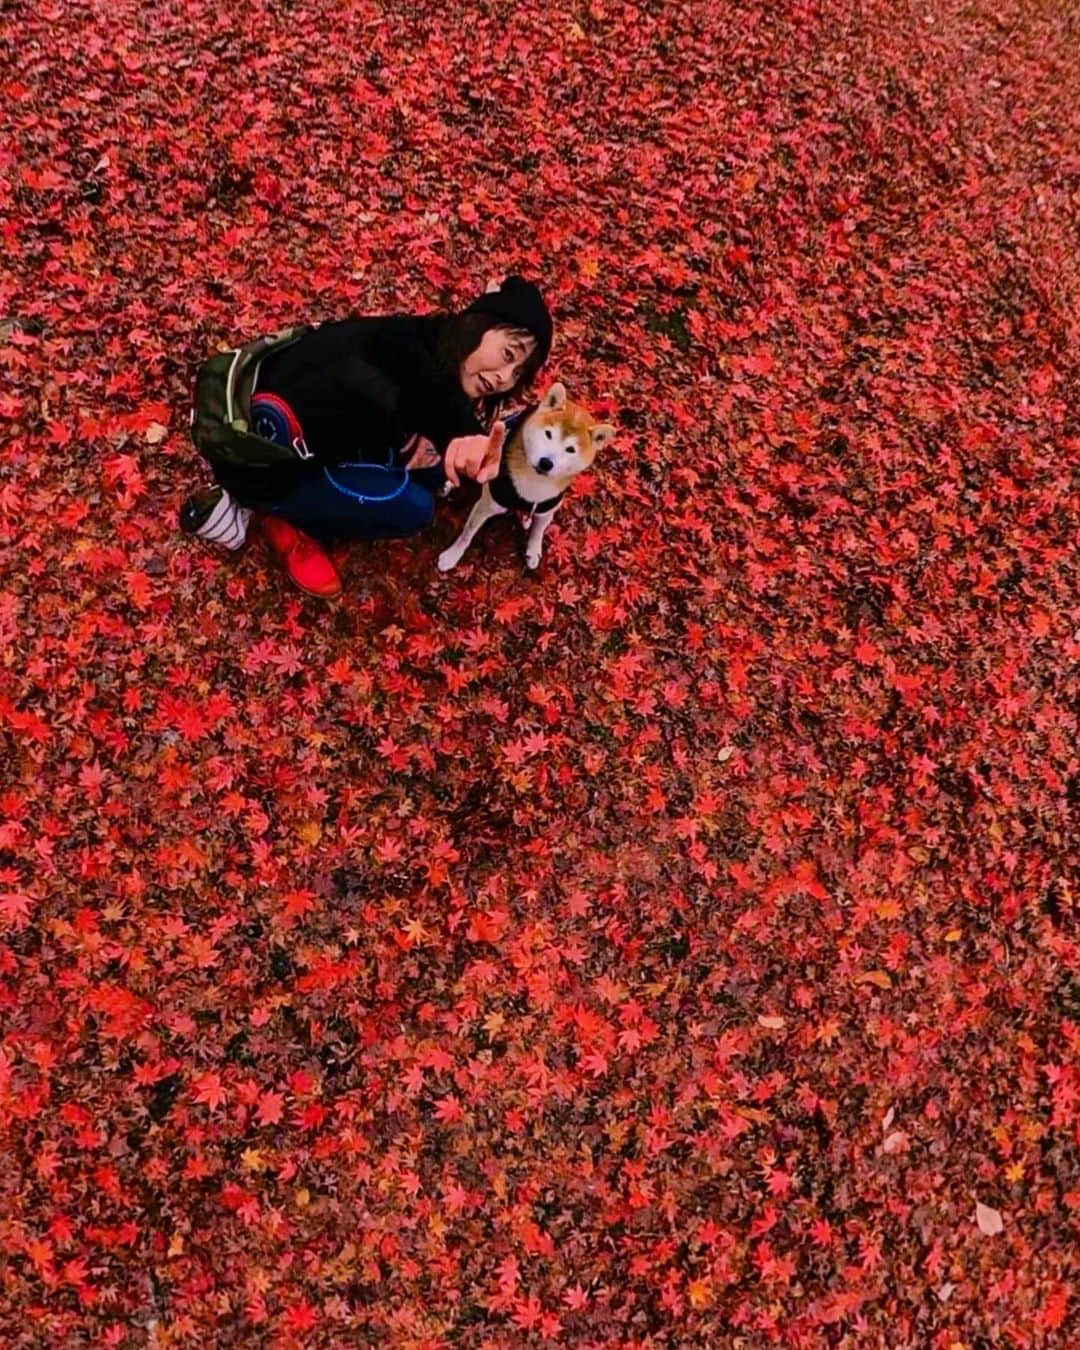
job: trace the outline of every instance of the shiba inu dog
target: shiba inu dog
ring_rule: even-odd
[[[437,565],[441,572],[451,571],[461,560],[477,532],[490,519],[511,510],[529,513],[525,557],[527,567],[534,570],[540,562],[544,534],[572,481],[592,464],[597,453],[615,437],[615,426],[596,423],[582,407],[568,401],[564,385],[554,382],[537,405],[509,426],[498,476],[486,484],[459,537],[438,556]]]

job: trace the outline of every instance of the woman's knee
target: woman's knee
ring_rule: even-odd
[[[435,510],[435,501],[431,492],[414,483],[410,483],[400,500],[398,525],[401,535],[410,535],[421,532],[431,523]]]

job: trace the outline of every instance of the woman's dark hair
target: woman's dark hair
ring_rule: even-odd
[[[480,312],[454,314],[447,316],[437,351],[441,362],[457,379],[461,364],[479,345],[485,333],[492,329],[504,329],[514,337],[534,339],[533,349],[523,363],[521,376],[515,385],[504,393],[494,395],[478,401],[484,413],[482,420],[487,423],[498,414],[501,406],[519,399],[531,384],[542,363],[541,353],[535,343],[535,335],[526,329],[512,326],[495,316]]]

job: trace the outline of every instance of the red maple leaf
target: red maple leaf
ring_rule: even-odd
[[[33,899],[27,894],[23,892],[5,892],[0,894],[0,923],[4,927],[23,928],[29,921],[29,916],[34,903]]]
[[[207,1071],[192,1081],[191,1085],[194,1092],[195,1100],[205,1105],[212,1111],[224,1103],[227,1099],[227,1095],[222,1086],[219,1075],[213,1071]]]

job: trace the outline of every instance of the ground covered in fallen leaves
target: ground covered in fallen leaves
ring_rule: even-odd
[[[1067,5],[971,0],[466,5],[15,0],[0,8],[0,427],[0,777],[0,1323],[7,1346],[1020,1346],[1065,1344],[1076,1332],[1080,995],[1070,808],[1077,796],[1075,533],[1078,141],[1077,21]],[[551,373],[620,428],[619,443],[559,517],[539,577],[524,576],[516,527],[493,524],[450,578],[433,567],[469,503],[463,493],[420,540],[355,549],[343,600],[327,608],[290,590],[257,543],[238,559],[191,545],[174,531],[175,507],[200,472],[186,433],[190,373],[209,350],[299,320],[461,303],[510,268],[545,280],[559,322]]]

